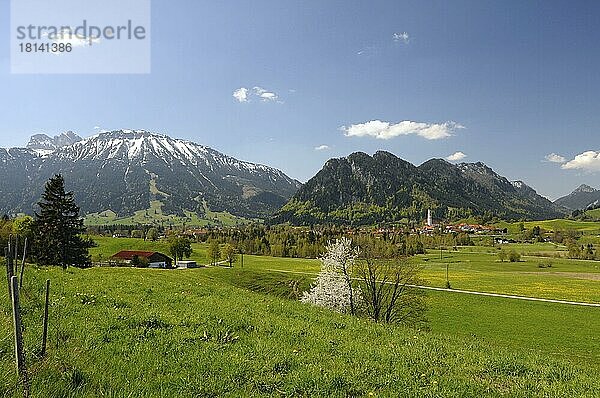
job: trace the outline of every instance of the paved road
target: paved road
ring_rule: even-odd
[[[541,255],[521,254],[522,258],[538,258],[545,259],[560,260],[564,259],[570,261],[583,262],[596,265],[596,266],[600,265],[600,261],[594,260],[579,259],[575,259],[564,257],[557,258],[553,256],[549,255]],[[491,252],[483,251],[479,252],[475,251],[464,251],[460,250],[458,251],[444,250],[444,254],[448,253],[453,254],[479,254],[496,255],[498,252]],[[435,254],[434,249],[431,253]],[[436,260],[435,258],[431,258],[432,260]],[[540,251],[544,253],[544,250]]]
[[[440,291],[452,293],[476,295],[481,296],[496,297],[520,300],[562,304],[591,307],[600,307],[600,303],[575,302],[573,301],[560,300],[540,298],[521,296],[493,293],[463,290],[440,288],[428,286],[414,285],[409,285],[410,287],[428,290]],[[307,275],[316,276],[316,273],[282,270],[272,269],[268,269],[268,271]]]

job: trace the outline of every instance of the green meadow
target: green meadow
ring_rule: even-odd
[[[198,227],[211,226],[233,226],[248,223],[249,220],[235,216],[228,212],[212,212],[204,202],[204,213],[203,217],[199,217],[197,213],[190,211],[184,211],[184,216],[180,216],[171,214],[164,213],[162,209],[163,203],[158,200],[152,200],[148,209],[136,211],[132,216],[124,217],[119,217],[113,210],[107,210],[97,213],[91,213],[85,216],[84,220],[85,226],[112,225],[144,225],[167,226],[178,226],[185,225],[189,227],[194,226]]]
[[[513,263],[500,261],[497,254],[497,249],[484,252],[462,247],[459,251],[443,251],[441,257],[439,252],[431,251],[428,255],[418,256],[415,260],[423,266],[423,276],[431,286],[444,286],[446,279],[446,266],[448,266],[448,276],[452,287],[456,289],[553,299],[600,303],[600,261],[573,260],[553,257],[552,253],[545,253],[541,250],[532,253],[525,250],[520,251],[519,244],[507,245],[504,250],[516,250],[522,253],[521,261]],[[535,244],[530,250],[537,246],[542,249],[544,244]]]
[[[518,233],[521,223],[527,229],[531,229],[536,226],[538,226],[547,231],[554,231],[561,230],[566,231],[568,230],[579,231],[587,234],[600,235],[600,222],[590,221],[584,221],[564,219],[551,219],[553,220],[531,221],[522,223],[518,222],[510,223],[506,222],[502,222],[495,224],[501,228],[508,228],[508,233]],[[591,215],[595,216],[599,212],[592,211]]]
[[[378,324],[302,304],[297,300],[319,269],[319,260],[245,256],[231,268],[213,267],[185,270],[164,270],[121,268],[68,269],[28,267],[22,299],[27,355],[33,397],[325,396],[494,397],[589,397],[600,396],[600,382],[596,375],[600,368],[600,308],[467,295],[455,292],[427,292],[429,331]],[[513,246],[525,255],[520,263],[500,262],[493,247],[463,247],[456,251],[433,251],[413,259],[422,265],[425,284],[443,288],[447,263],[452,288],[599,303],[600,268],[593,262],[552,258],[552,268],[539,268],[539,252],[553,252],[548,244]],[[10,314],[5,285],[0,292],[0,397],[19,396],[13,358]],[[92,252],[105,258],[123,249],[168,251],[165,242],[147,242],[137,239],[96,238],[98,245]],[[46,358],[38,358],[44,279],[52,279],[50,344]],[[195,243],[192,258],[201,263],[208,263],[205,245]]]

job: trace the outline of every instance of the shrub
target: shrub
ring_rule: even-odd
[[[508,257],[510,262],[519,262],[521,261],[521,257],[520,253],[519,253],[514,250],[513,250],[509,253]]]
[[[498,252],[498,256],[501,262],[502,262],[506,261],[507,257],[507,252],[502,249]]]

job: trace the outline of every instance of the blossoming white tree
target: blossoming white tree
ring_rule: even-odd
[[[351,240],[347,238],[341,238],[332,243],[330,242],[326,247],[326,251],[321,260],[321,270],[315,282],[309,291],[305,292],[301,300],[302,302],[324,307],[340,312],[349,312],[354,315],[356,311],[357,304],[360,300],[360,296],[357,290],[353,287],[352,278],[352,273],[355,261],[358,256],[358,250],[353,248]]]

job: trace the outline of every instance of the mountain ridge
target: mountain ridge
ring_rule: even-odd
[[[582,184],[571,193],[555,200],[554,203],[570,210],[584,210],[591,206],[600,202],[600,190],[597,189],[585,184]]]
[[[475,215],[513,219],[539,219],[563,216],[562,210],[521,181],[512,182],[496,173],[484,163],[463,163],[455,165],[443,159],[432,159],[416,166],[386,151],[378,151],[372,156],[362,152],[356,152],[346,157],[330,159],[316,175],[304,184],[286,205],[277,213],[271,222],[290,222],[294,224],[305,224],[325,222],[362,224],[398,221],[402,219],[423,220],[428,209],[432,209],[437,219],[453,219],[469,217]]]
[[[163,210],[170,214],[183,214],[183,210],[204,213],[206,203],[212,211],[228,211],[237,216],[248,218],[263,218],[275,212],[299,187],[301,183],[292,179],[279,170],[268,166],[239,160],[208,147],[185,140],[172,138],[167,135],[141,130],[115,130],[101,133],[55,149],[42,151],[32,148],[3,148],[0,152],[0,171],[10,177],[0,182],[0,193],[8,198],[0,207],[0,211],[10,214],[21,212],[32,213],[46,180],[56,173],[63,173],[69,189],[73,190],[84,214],[104,211],[110,209],[121,215],[130,215],[139,210],[148,209],[151,201],[158,200],[163,204]]]

